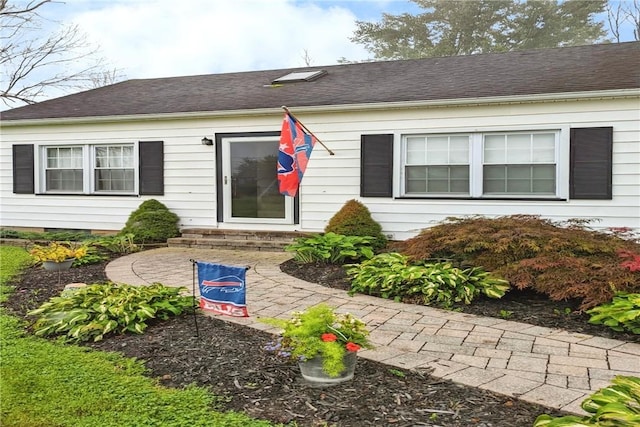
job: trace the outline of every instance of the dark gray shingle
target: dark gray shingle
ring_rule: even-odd
[[[131,115],[190,112],[208,112],[268,108],[358,104],[455,99],[640,88],[640,42],[620,43],[492,54],[431,58],[412,60],[375,62],[341,65],[165,78],[131,80],[2,112],[1,120],[9,120]],[[271,86],[273,80],[293,71],[324,69],[328,74],[314,81]]]

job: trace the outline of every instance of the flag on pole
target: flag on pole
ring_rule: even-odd
[[[315,136],[306,132],[301,124],[287,112],[285,112],[281,132],[278,159],[278,171],[279,190],[281,194],[293,197],[297,194],[298,187],[306,170],[307,165],[314,146],[317,140]]]
[[[227,315],[237,317],[248,317],[248,312],[246,306],[246,288],[245,284],[246,268],[209,263],[197,262],[198,270],[198,278],[200,294],[200,305],[201,309],[219,314]]]

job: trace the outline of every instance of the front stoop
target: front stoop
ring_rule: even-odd
[[[167,240],[168,247],[175,247],[209,249],[239,249],[261,251],[283,251],[286,246],[294,242],[296,238],[309,236],[309,233],[295,232],[271,231],[239,230],[207,229],[184,229],[181,233],[181,237],[171,238]]]

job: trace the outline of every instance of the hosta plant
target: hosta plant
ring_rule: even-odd
[[[140,250],[139,246],[135,242],[135,236],[131,233],[125,233],[127,234],[122,234],[110,236],[106,236],[99,238],[92,242],[93,245],[106,251],[113,254],[122,255],[136,252]]]
[[[634,427],[640,425],[640,377],[618,376],[612,380],[612,385],[604,388],[593,394],[582,402],[581,406],[590,415],[582,416],[572,415],[555,418],[545,414],[539,416],[535,421],[533,427],[586,427],[590,426],[611,427]]]
[[[75,267],[79,267],[85,265],[97,264],[110,258],[106,255],[105,255],[97,248],[90,244],[84,248],[86,248],[85,253],[83,256],[74,260],[73,265]]]
[[[27,315],[37,317],[32,327],[35,335],[44,336],[63,335],[67,341],[100,341],[107,333],[143,333],[151,319],[165,320],[173,315],[178,315],[193,307],[193,298],[179,295],[184,288],[168,287],[157,283],[147,286],[135,286],[123,284],[105,283],[107,284],[95,284],[72,290],[64,291],[62,295],[52,298]]]
[[[384,253],[358,264],[345,265],[347,274],[352,279],[350,294],[363,293],[399,301],[407,299],[419,299],[425,306],[434,304],[449,309],[454,303],[461,302],[469,305],[475,297],[482,293],[491,298],[501,298],[509,288],[508,283],[504,280],[492,277],[489,273],[477,267],[462,270],[446,262],[429,263],[413,261],[408,257],[399,253]]]
[[[640,294],[636,293],[617,292],[610,303],[603,304],[587,311],[591,316],[588,323],[605,325],[616,331],[628,331],[635,334],[640,334]]]
[[[295,243],[288,245],[285,249],[290,252],[295,252],[294,259],[301,263],[312,263],[317,262],[333,264],[341,264],[345,262],[356,262],[363,259],[371,258],[374,254],[371,243],[375,238],[367,236],[348,236],[337,234],[329,231],[328,233],[315,235],[310,237],[304,237],[296,239]]]

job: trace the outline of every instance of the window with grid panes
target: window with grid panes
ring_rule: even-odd
[[[475,198],[516,197],[557,197],[558,155],[559,131],[525,131],[523,132],[486,132],[455,134],[407,135],[402,138],[403,161],[401,174],[403,178],[401,195],[411,197],[466,196]]]
[[[83,192],[83,166],[84,160],[82,147],[48,147],[45,151],[45,187],[47,192]]]
[[[469,135],[434,135],[432,136],[412,136],[406,138],[405,163],[405,192],[410,195],[433,194],[450,194],[469,195]]]
[[[485,134],[483,138],[483,194],[490,195],[554,195],[556,190],[556,146],[554,133],[508,133],[506,134]]]
[[[46,193],[70,193],[93,194],[103,193],[124,194],[134,194],[136,186],[137,161],[133,144],[93,145],[86,144],[71,146],[42,146],[43,172],[40,187]]]
[[[121,146],[98,146],[94,147],[95,157],[94,179],[96,192],[134,192],[134,187],[135,167],[133,146],[129,145],[123,145]]]

